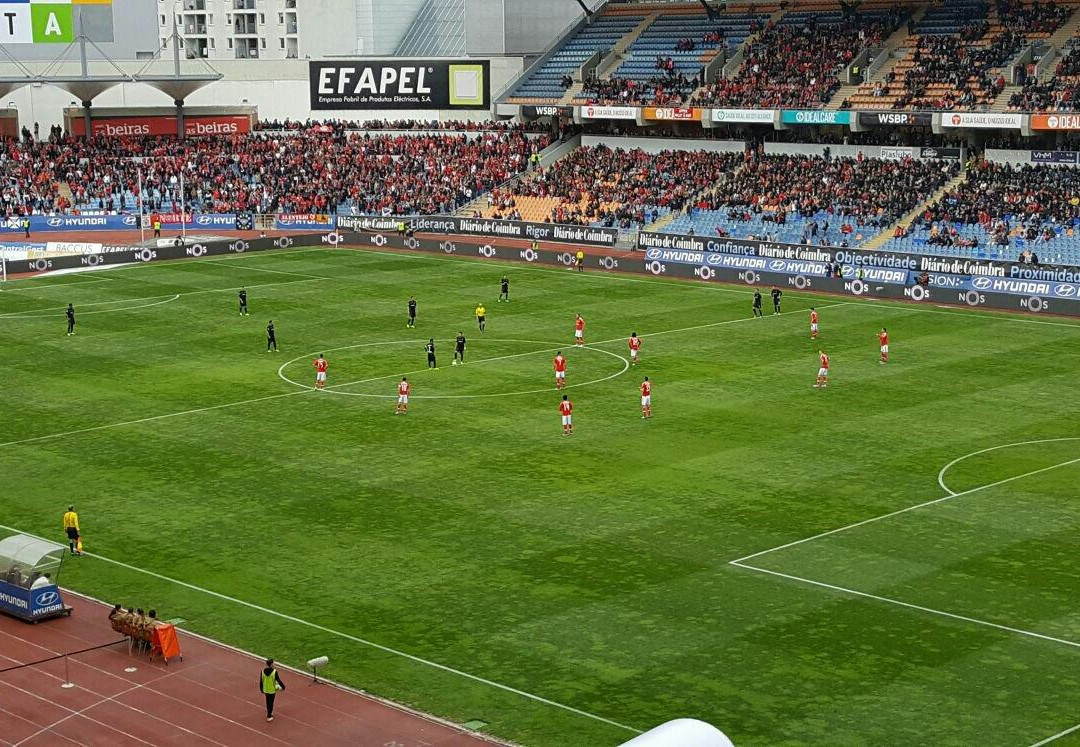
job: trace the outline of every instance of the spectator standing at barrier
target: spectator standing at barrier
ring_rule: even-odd
[[[71,337],[74,333],[75,323],[75,312],[72,303],[69,304],[65,312],[65,314],[67,321],[67,335]]]
[[[273,721],[273,716],[274,702],[278,691],[283,691],[286,689],[274,665],[274,660],[270,658],[265,661],[265,666],[261,673],[259,683],[259,687],[265,698],[267,716],[266,718],[267,722]]]
[[[78,515],[73,506],[69,506],[69,509],[63,514],[62,525],[67,537],[70,551],[73,556],[79,555],[83,554],[78,546],[80,538],[80,528]]]
[[[155,213],[152,217],[152,222],[153,234],[155,239],[159,239],[161,235],[162,221],[160,214]]]
[[[22,223],[25,233],[25,238],[30,240],[31,236],[30,230],[31,226],[31,222],[28,216],[23,218]]]

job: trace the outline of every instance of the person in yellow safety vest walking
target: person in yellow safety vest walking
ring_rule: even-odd
[[[280,677],[274,665],[274,660],[271,658],[266,660],[266,666],[261,672],[259,684],[260,690],[265,696],[267,718],[267,722],[273,721],[273,714],[274,702],[277,692],[285,690],[285,686]]]
[[[585,254],[583,250],[579,249],[576,253],[575,257],[575,261],[576,267],[578,272],[583,272],[584,268]]]
[[[75,511],[73,506],[69,506],[68,511],[64,513],[62,522],[68,541],[70,550],[73,556],[78,555],[82,555],[80,531],[78,515]]]

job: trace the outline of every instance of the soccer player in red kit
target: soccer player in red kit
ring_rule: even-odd
[[[575,321],[575,344],[580,346],[585,344],[584,338],[585,320],[577,313]]]
[[[815,388],[825,388],[827,387],[830,364],[830,360],[827,354],[823,351],[819,350],[819,370],[816,381],[814,385]]]
[[[651,405],[651,395],[652,385],[648,377],[646,376],[640,386],[641,396],[642,418],[645,419],[651,418],[652,414]]]
[[[555,372],[556,388],[561,389],[566,386],[565,378],[566,376],[566,359],[559,350],[553,361],[553,367]]]
[[[810,325],[811,339],[817,339],[819,332],[819,318],[815,308],[811,306],[810,313]]]
[[[316,371],[316,389],[323,389],[325,385],[328,367],[328,363],[323,354],[319,354],[321,355],[314,361],[313,365]]]
[[[635,366],[638,361],[639,353],[641,346],[641,340],[634,331],[628,341],[628,345],[630,350],[631,364]]]
[[[398,396],[395,414],[407,414],[409,393],[411,392],[411,385],[404,376],[398,386]]]
[[[889,352],[888,335],[887,330],[883,327],[878,334],[880,346],[880,363],[885,365],[888,361]]]
[[[559,405],[564,436],[573,434],[572,416],[573,406],[569,400],[568,395],[564,395]]]

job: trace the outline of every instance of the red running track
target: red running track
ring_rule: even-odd
[[[142,745],[339,745],[383,747],[452,747],[493,744],[467,730],[328,683],[310,685],[298,671],[282,670],[287,689],[277,698],[274,723],[266,723],[264,702],[256,686],[263,662],[253,656],[180,631],[183,661],[149,662],[146,653],[130,653],[126,642],[67,658],[67,675],[74,686],[66,689],[64,659],[0,673],[0,747],[34,747],[80,745],[119,747]],[[0,615],[0,669],[120,639],[107,622],[108,607],[66,591],[64,600],[75,609],[72,616],[31,624]]]

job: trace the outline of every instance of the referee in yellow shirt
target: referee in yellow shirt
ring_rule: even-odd
[[[80,529],[78,515],[75,511],[73,506],[69,506],[69,509],[64,513],[62,522],[69,544],[70,550],[73,556],[83,554],[78,547],[80,535]]]
[[[476,307],[475,312],[480,332],[483,333],[485,329],[485,316],[486,310],[482,303],[481,303]]]

